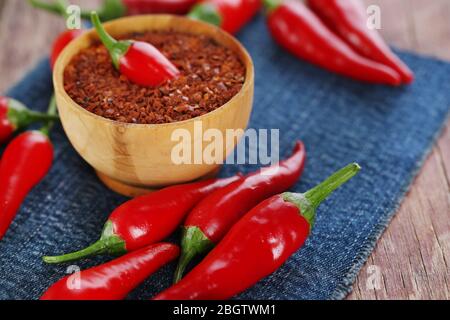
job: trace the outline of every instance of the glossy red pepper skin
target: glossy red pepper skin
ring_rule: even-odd
[[[228,299],[252,286],[259,280],[274,272],[296,251],[303,245],[309,233],[310,227],[307,221],[299,215],[299,211],[295,205],[285,202],[282,197],[278,195],[266,200],[252,210],[234,226],[226,236],[208,256],[183,279],[177,284],[157,296],[155,300],[219,300]]]
[[[131,81],[140,85],[154,87],[160,85],[168,80],[178,77],[180,73],[178,69],[157,49],[148,43],[136,41],[131,43],[130,47],[124,56],[119,59],[119,71]]]
[[[382,38],[376,29],[369,29],[367,26],[367,16],[365,8],[360,0],[308,0],[308,3],[311,8],[331,29],[336,31],[352,48],[362,55],[370,59],[386,65],[397,71],[401,75],[404,82],[409,83],[413,82],[414,78],[414,74],[391,50]]]
[[[306,158],[306,151],[303,143],[298,141],[294,149],[291,157],[271,167],[262,169],[235,182],[223,188],[218,190],[199,203],[188,216],[185,223],[186,227],[197,227],[214,243],[218,243],[239,219],[252,208],[262,201],[269,197],[287,190],[297,182],[301,175],[304,169]]]
[[[103,0],[101,7],[97,10],[101,19],[105,21],[116,19],[126,15],[163,13],[168,14],[186,14],[190,9],[198,0]],[[51,1],[29,0],[27,1],[36,8],[42,9],[55,14],[64,16],[65,14],[66,5],[62,5],[56,0]],[[81,10],[81,18],[86,19],[90,19],[90,11]]]
[[[113,38],[106,32],[101,23],[98,14],[94,12],[92,14],[92,22],[101,40],[109,52],[115,67],[125,76],[131,81],[139,85],[144,86],[155,87],[160,85],[167,81],[175,78],[179,76],[180,72],[160,51],[150,44],[146,42],[125,40],[126,41],[118,41]]]
[[[224,237],[231,228],[242,216],[259,203],[269,197],[287,190],[297,182],[304,169],[306,157],[306,151],[303,143],[298,140],[291,156],[287,159],[269,168],[264,168],[229,185],[216,191],[204,199],[190,212],[185,221],[182,240],[182,255],[175,276],[175,281],[179,281],[188,263],[197,255],[207,252]]]
[[[133,199],[125,203],[113,211],[106,223],[100,240],[89,247],[80,251],[56,257],[44,257],[44,261],[48,263],[58,263],[72,261],[89,256],[101,254],[122,254],[136,250],[148,245],[162,241],[176,230],[187,214],[200,200],[214,191],[236,181],[241,176],[235,176],[227,179],[216,179],[169,187],[156,192]]]
[[[11,122],[8,116],[9,107],[8,102],[8,98],[0,96],[0,144],[3,143],[9,139],[13,134],[16,129],[14,125]]]
[[[274,39],[282,46],[296,56],[333,72],[361,81],[379,84],[386,84],[396,86],[401,85],[401,78],[399,74],[391,68],[363,57],[357,53],[341,39],[331,31],[326,26],[317,16],[300,1],[292,0],[288,0],[269,9],[268,18],[268,27]]]
[[[0,240],[2,239],[15,216],[23,201],[31,189],[43,179],[51,167],[53,159],[53,147],[48,137],[40,131],[30,131],[21,134],[11,141],[4,152],[0,164]]]
[[[354,176],[361,168],[356,164],[351,164],[328,178],[323,183],[304,194],[287,193],[274,196],[264,201],[250,211],[238,222],[231,229],[221,242],[210,252],[208,256],[178,283],[156,296],[154,300],[213,300],[228,299],[250,287],[263,278],[274,272],[295,252],[303,245],[309,234],[315,220],[316,210],[322,201],[331,194],[334,190]]]
[[[215,24],[224,30],[232,34],[237,32],[255,16],[262,7],[262,0],[203,0],[191,10],[189,16],[199,20],[201,20]],[[212,14],[216,18],[211,20],[204,17],[210,17]]]
[[[50,60],[52,70],[53,69],[57,59],[65,47],[73,40],[79,36],[84,32],[83,30],[75,29],[73,30],[68,30],[61,33],[55,40],[52,48]]]
[[[166,188],[158,192],[149,195],[136,198],[116,209],[108,219],[113,223],[115,232],[126,242],[126,247],[127,251],[132,251],[147,244],[160,241],[173,233],[182,222],[188,212],[202,199],[214,191],[224,187],[239,179],[239,175],[234,177],[223,179],[217,179]]]
[[[198,0],[122,0],[124,6],[128,15],[140,14],[157,13],[180,14],[186,14],[191,8]]]
[[[134,289],[147,278],[163,266],[176,258],[179,253],[179,248],[175,245],[167,243],[161,243],[152,245],[128,254],[96,267],[82,271],[74,278],[73,275],[65,277],[54,284],[42,295],[41,300],[123,300]],[[74,283],[72,279],[77,279],[79,283]]]

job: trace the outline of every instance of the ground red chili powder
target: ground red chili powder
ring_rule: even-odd
[[[156,88],[143,87],[132,83],[118,72],[113,66],[109,55],[105,47],[99,43],[94,44],[76,55],[65,69],[64,76],[64,86],[66,91],[75,102],[87,110],[103,117],[122,122],[146,124],[168,123],[190,119],[210,112],[218,108],[227,102],[240,91],[245,79],[245,67],[235,52],[218,44],[212,39],[206,36],[193,35],[171,31],[164,32],[151,32],[140,34],[132,34],[122,38],[127,39],[132,39],[149,42],[156,47],[178,67],[181,72],[181,76]]]

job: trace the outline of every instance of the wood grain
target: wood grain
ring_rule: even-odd
[[[450,132],[448,123],[447,126],[424,165],[420,173],[411,187],[396,216],[379,241],[375,250],[360,273],[354,285],[353,292],[347,299],[450,299]],[[387,40],[398,47],[450,60],[450,24],[448,18],[450,14],[450,0],[366,0],[367,4],[380,4],[382,15],[382,33]],[[379,270],[381,278],[377,287],[373,285],[374,270]]]
[[[360,273],[354,285],[354,291],[347,299],[450,299],[450,131],[447,127],[429,156],[392,222],[379,241],[375,250]],[[368,4],[376,4],[382,8],[382,33],[388,42],[398,47],[450,60],[450,0],[363,0]],[[4,4],[0,19],[0,43],[5,44],[0,51],[0,67],[2,71],[0,78],[0,92],[4,91],[15,82],[46,53],[53,38],[64,26],[61,20],[45,13],[30,9],[24,1],[10,0],[1,0]],[[73,3],[94,7],[97,1],[87,0],[72,0]],[[374,272],[380,271],[380,281],[375,281],[375,289],[371,288]],[[13,17],[20,12],[20,19]]]

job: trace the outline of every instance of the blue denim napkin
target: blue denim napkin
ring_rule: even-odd
[[[245,299],[340,299],[346,297],[357,274],[395,212],[404,194],[446,120],[450,105],[450,64],[432,59],[404,53],[399,54],[415,72],[417,79],[413,85],[399,88],[368,85],[346,79],[300,61],[286,53],[273,42],[267,32],[262,18],[258,18],[238,36],[252,55],[256,68],[256,88],[254,110],[251,120],[250,128],[279,128],[281,157],[288,155],[296,139],[303,139],[308,149],[308,161],[303,178],[292,190],[303,192],[320,182],[335,170],[353,161],[359,162],[363,168],[359,176],[339,190],[320,207],[314,231],[304,247],[275,273],[237,297]],[[103,224],[111,211],[126,199],[111,192],[99,182],[93,171],[73,150],[59,126],[52,135],[56,151],[54,165],[49,175],[29,196],[0,246],[0,299],[36,299],[53,283],[65,275],[67,266],[48,266],[41,261],[41,255],[66,252],[81,248],[97,240]],[[52,90],[49,62],[45,60],[38,65],[8,93],[36,110],[45,110]],[[151,277],[129,297],[136,299],[149,298],[170,285],[174,267],[173,263]],[[230,165],[223,168],[222,175],[227,176],[239,170],[246,172],[255,167]],[[107,260],[107,256],[79,262],[79,267],[86,268]],[[178,235],[170,239],[177,241]]]

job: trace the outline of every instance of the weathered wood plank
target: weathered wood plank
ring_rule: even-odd
[[[33,67],[38,60],[49,54],[52,43],[55,37],[66,27],[63,19],[39,10],[35,10],[30,7],[26,1],[8,0],[4,0],[4,6],[1,12],[0,27],[0,39],[1,43],[5,44],[0,51],[0,67],[4,76],[0,76],[0,92],[3,92],[22,77],[29,69]],[[93,8],[98,1],[89,0],[73,0],[72,3],[82,5]]]
[[[430,155],[393,221],[378,243],[377,247],[360,273],[354,286],[354,291],[348,299],[387,299],[450,298],[450,165],[450,130],[447,128]],[[29,8],[25,1],[9,0],[0,0],[0,43],[8,43],[0,51],[0,68],[3,76],[0,76],[0,92],[3,92],[15,82],[39,59],[49,52],[49,48],[55,36],[64,29],[63,21],[57,17]],[[399,47],[450,59],[450,26],[448,18],[450,14],[450,0],[365,0],[367,4],[379,4],[382,10],[382,35],[391,43]],[[374,271],[381,270],[380,287],[376,289],[367,288]],[[74,3],[94,7],[97,1],[85,0],[72,1]],[[20,20],[14,17],[20,11]]]
[[[354,291],[347,299],[409,299],[450,299],[450,271],[449,267],[450,241],[450,186],[449,182],[450,158],[450,131],[447,127],[427,160],[394,219],[379,241],[375,250],[361,272],[354,286]],[[428,1],[420,0],[379,0],[366,2],[372,4],[379,4],[382,9],[383,28],[381,32],[389,42],[400,47],[450,60],[450,25],[447,18],[450,11],[450,2],[445,0]],[[371,280],[373,266],[379,268],[383,280],[380,287],[376,289],[367,286],[367,280]]]

